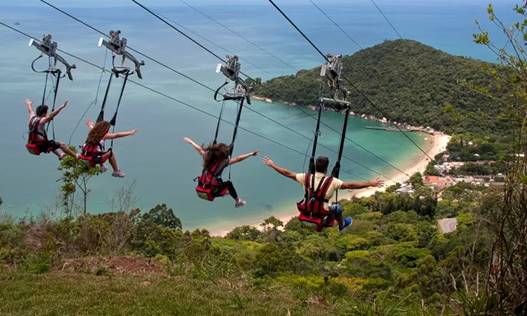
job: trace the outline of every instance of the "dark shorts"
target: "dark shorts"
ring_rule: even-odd
[[[96,165],[97,164],[104,164],[113,154],[111,148],[105,151],[100,151],[96,153],[94,153],[91,159],[92,163],[92,164]]]
[[[59,143],[52,140],[48,140],[41,143],[38,143],[39,150],[42,152],[48,153],[52,151],[56,150],[60,148],[60,144]]]

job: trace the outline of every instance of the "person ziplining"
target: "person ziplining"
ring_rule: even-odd
[[[217,101],[222,102],[220,113],[216,126],[215,134],[213,142],[207,146],[200,146],[190,138],[186,137],[184,141],[193,147],[203,159],[203,167],[202,174],[195,179],[199,182],[195,188],[197,195],[201,198],[212,202],[216,197],[221,197],[229,193],[235,201],[235,207],[243,207],[247,202],[240,198],[234,187],[229,173],[229,180],[225,182],[222,178],[222,173],[226,168],[258,154],[258,150],[232,157],[235,142],[240,121],[241,115],[245,100],[250,104],[249,92],[251,88],[239,77],[240,71],[240,64],[237,56],[227,56],[227,62],[224,64],[219,64],[216,71],[223,73],[228,80],[215,91],[214,98]],[[237,114],[230,146],[224,143],[218,143],[218,138],[225,102],[231,100],[238,102]],[[234,83],[232,90],[222,94],[222,99],[218,100],[218,96],[220,92],[230,81]]]
[[[262,159],[263,164],[271,168],[280,174],[301,184],[305,191],[304,198],[297,203],[300,221],[316,224],[317,231],[321,231],[325,227],[332,227],[337,220],[341,233],[352,226],[352,217],[343,217],[343,209],[338,200],[338,189],[358,189],[370,187],[379,187],[383,185],[383,181],[379,179],[363,182],[346,182],[339,179],[340,168],[346,134],[350,108],[350,104],[345,100],[349,92],[341,86],[341,78],[342,66],[341,55],[333,55],[327,54],[328,63],[321,67],[321,76],[326,78],[329,87],[334,93],[333,98],[320,98],[318,106],[318,114],[308,172],[304,173],[295,173],[278,165],[267,156]],[[315,159],[319,133],[322,109],[329,108],[338,111],[344,110],[344,120],[337,161],[330,176],[326,175],[329,164],[329,158],[325,156],[319,156]],[[328,203],[335,195],[335,203]]]
[[[29,152],[35,155],[40,155],[40,153],[47,153],[52,152],[61,160],[66,154],[76,158],[76,153],[64,143],[48,139],[48,138],[45,126],[50,122],[68,105],[68,101],[65,101],[64,104],[49,114],[47,105],[41,105],[37,107],[35,111],[33,110],[32,101],[27,99],[25,103],[29,116],[29,132],[28,143],[25,145]]]
[[[83,151],[82,155],[91,157],[90,162],[90,167],[95,167],[97,164],[103,173],[106,169],[103,164],[108,160],[113,170],[112,176],[117,177],[123,177],[126,175],[119,169],[116,157],[111,148],[105,151],[104,141],[117,139],[135,135],[138,131],[136,129],[127,131],[117,132],[110,132],[111,124],[106,121],[100,121],[96,123],[91,120],[86,121],[89,131],[87,138],[83,147]]]
[[[126,85],[130,76],[136,74],[139,79],[143,79],[140,67],[144,65],[144,62],[137,59],[126,50],[127,43],[127,39],[120,37],[121,31],[109,31],[109,39],[100,38],[98,46],[103,46],[112,52],[112,67],[105,93],[97,119],[96,123],[90,120],[87,123],[90,130],[78,158],[87,162],[90,167],[99,166],[101,173],[105,171],[104,163],[108,160],[113,169],[112,176],[117,177],[124,177],[126,173],[119,169],[113,148],[113,143],[114,139],[135,135],[137,131],[136,129],[124,132],[115,132],[116,123],[120,107],[123,97]],[[110,121],[105,120],[105,110],[109,93],[114,75],[116,78],[123,77],[123,81],[115,111]],[[124,64],[127,59],[134,64],[134,70],[132,70]],[[117,56],[121,56],[122,60],[119,66],[114,63]],[[104,143],[106,139],[111,141],[110,148],[106,149]],[[109,131],[113,127],[112,133]]]
[[[42,53],[31,63],[31,67],[34,72],[45,74],[45,81],[41,104],[34,110],[33,103],[30,99],[26,99],[25,104],[29,115],[28,126],[29,133],[26,148],[28,152],[34,155],[53,152],[61,160],[66,154],[75,157],[75,152],[68,147],[65,143],[55,140],[54,120],[68,104],[66,100],[61,107],[55,108],[59,89],[60,79],[67,75],[70,80],[73,80],[71,70],[76,68],[75,65],[71,65],[57,53],[58,43],[52,40],[52,36],[48,34],[39,42],[31,38],[29,45],[38,49]],[[51,112],[48,114],[49,106],[45,104],[49,79],[51,75],[55,80],[55,85],[53,88],[53,100]],[[48,56],[48,69],[41,71],[36,70],[35,63],[45,55]],[[63,75],[61,69],[57,68],[57,63],[63,64],[66,74]],[[52,129],[52,139],[48,138],[48,130],[51,123]]]

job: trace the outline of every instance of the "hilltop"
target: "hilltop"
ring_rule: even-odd
[[[504,91],[498,88],[490,70],[501,72],[506,70],[495,65],[469,58],[454,56],[418,42],[410,40],[385,41],[385,42],[362,50],[350,56],[343,56],[343,74],[347,77],[378,105],[380,111],[367,102],[362,96],[352,89],[350,98],[353,112],[384,116],[391,121],[404,122],[413,125],[427,125],[451,134],[460,133],[482,134],[505,137],[510,129],[510,120],[504,115],[505,109],[502,102],[507,102]],[[314,104],[318,98],[320,87],[319,67],[308,70],[302,70],[294,75],[278,77],[265,82],[257,87],[255,93],[275,100],[304,105]],[[489,91],[500,99],[487,97],[482,91]]]

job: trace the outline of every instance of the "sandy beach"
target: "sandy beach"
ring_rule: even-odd
[[[401,170],[405,172],[405,174],[395,171],[391,174],[387,175],[388,180],[385,179],[385,183],[383,187],[379,188],[370,188],[359,190],[339,191],[339,199],[351,199],[354,197],[365,197],[373,195],[376,192],[385,190],[385,188],[396,183],[403,183],[407,181],[410,176],[418,172],[424,173],[430,160],[429,156],[433,158],[438,154],[445,151],[451,136],[436,131],[433,135],[426,134],[425,139],[426,143],[424,144],[423,149],[428,155],[428,156],[423,153],[418,154],[414,158],[409,160]],[[285,223],[299,214],[295,207],[292,205],[289,207],[285,207],[277,212],[273,212],[275,217]],[[244,225],[244,222],[237,225],[219,225],[215,228],[210,230],[211,236],[224,236],[234,228],[238,226]],[[251,224],[250,225],[260,229],[260,222]]]

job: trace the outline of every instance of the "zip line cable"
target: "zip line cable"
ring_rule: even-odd
[[[221,57],[205,46],[181,30],[165,19],[158,14],[153,11],[136,0],[130,0],[134,3],[140,7],[144,10],[152,15],[168,26],[182,35],[207,52],[221,61],[225,63],[228,62],[222,57]],[[245,76],[249,79],[253,81],[255,80],[250,76],[241,71],[240,72],[241,74]]]
[[[387,165],[396,170],[402,174],[407,176],[411,176],[410,175],[391,163],[373,152],[364,146],[357,142],[347,136],[344,138],[347,140],[351,143],[362,149],[364,151],[370,154]],[[328,124],[321,120],[321,124],[332,131],[340,135],[341,132],[334,128]],[[308,116],[314,119],[316,119],[315,117],[305,111],[304,109],[299,109]]]
[[[190,80],[211,91],[214,91],[214,89],[168,66],[145,54],[139,51],[133,49],[129,47],[132,50],[137,53],[178,74]],[[87,23],[67,12],[59,8],[44,0],[39,0],[43,3],[78,22],[92,30],[104,36],[108,36],[98,29]],[[251,111],[256,113],[261,116],[266,118],[286,129],[304,138],[309,139],[308,137],[298,132],[259,112],[249,107],[246,107]],[[358,162],[347,157],[345,159],[349,160],[366,169],[378,175],[385,177],[381,173],[370,168]],[[161,17],[151,11],[134,0],[131,0],[152,14],[160,19],[167,24],[171,26],[168,22],[164,21]],[[211,51],[204,47],[187,35],[185,34],[187,38],[188,38],[213,55],[218,58],[221,59],[221,58]],[[326,147],[327,149],[331,150],[330,148]],[[177,31],[181,32],[176,28]]]
[[[189,108],[202,113],[213,118],[218,119],[218,116],[202,109],[198,107],[186,102],[178,99],[167,94],[152,88],[134,80],[128,80],[132,83],[136,85],[173,101],[183,105]],[[253,135],[285,148],[302,156],[304,156],[303,152],[289,146],[266,136],[253,131],[247,128],[240,126],[239,128]],[[103,67],[83,58],[76,55],[68,52],[61,49],[56,49],[60,52],[66,55],[76,59],[91,66],[107,73],[111,73],[111,71]],[[39,41],[36,38],[24,32],[5,23],[0,20],[0,25],[1,25],[26,37],[34,40]],[[232,126],[235,126],[232,122],[222,119],[222,121]]]
[[[300,35],[321,55],[326,62],[329,62],[329,60],[325,54],[320,50],[302,30],[290,19],[288,15],[277,6],[273,0],[268,0],[277,11],[290,23],[293,28],[297,30]],[[347,83],[367,101],[371,105],[380,113],[384,116],[383,112],[380,109],[376,103],[372,100],[357,86],[348,78],[344,76],[342,76]],[[434,160],[430,155],[400,128],[399,126],[395,125],[399,132],[403,135],[426,156],[432,161]]]
[[[133,48],[127,45],[127,48],[132,51],[157,64],[172,71],[173,72],[201,86],[214,92],[216,90],[207,86],[195,79],[190,76],[175,69],[160,61],[153,58],[148,55]],[[94,27],[78,18],[67,12],[59,8],[45,0],[39,0],[43,3],[74,20],[92,30],[102,35],[102,36],[109,37],[109,35]]]
[[[361,49],[363,49],[363,47],[347,32],[333,19],[318,5],[312,0],[310,0],[311,4],[319,11],[331,22],[345,35],[348,39]]]
[[[149,91],[164,97],[170,100],[178,103],[208,116],[216,119],[220,118],[218,116],[202,109],[189,103],[176,98],[169,95],[158,90],[154,89],[139,82],[134,80],[129,79],[130,82]],[[294,148],[288,145],[284,144],[269,137],[253,131],[247,128],[240,126],[239,128],[250,134],[256,136],[269,142],[282,147],[300,155],[305,157],[305,153]],[[100,70],[106,73],[111,73],[111,71],[103,67],[83,58],[76,55],[68,52],[58,48],[58,51],[66,55],[76,59],[91,66]],[[38,40],[36,38],[28,34],[1,21],[0,20],[0,25],[1,25],[26,37],[31,39]],[[225,123],[231,126],[235,124],[231,122],[224,119],[220,119]],[[365,178],[358,176],[356,177],[361,179],[366,180]]]
[[[377,4],[374,0],[370,0],[371,3],[375,6],[378,11],[384,18],[386,22],[390,25],[393,30],[398,36],[398,37],[402,39],[403,38],[401,34],[395,27],[384,13],[383,11]]]
[[[309,137],[287,126],[268,116],[260,113],[260,115],[289,131],[309,141],[313,140]],[[344,156],[343,158],[351,162],[356,164],[361,167],[379,176],[389,179],[383,175],[383,174],[357,161],[351,158]],[[328,146],[321,144],[318,145],[323,148],[324,148],[329,151],[335,153],[337,153],[337,151],[333,149]],[[255,111],[251,109],[251,111],[253,111],[254,112]],[[337,133],[340,134],[340,132]]]
[[[216,43],[204,35],[190,29],[190,28],[186,27],[183,25],[166,16],[161,16],[164,18],[174,24],[185,30],[189,33],[193,34],[219,49],[231,55],[235,55],[235,53],[224,47]],[[245,58],[239,57],[240,60],[256,69],[269,75],[272,75],[269,72],[253,63]]]
[[[243,35],[237,32],[228,26],[222,23],[216,19],[192,5],[187,2],[188,1],[182,0],[178,0],[182,3],[199,14],[203,16],[214,23],[220,26],[241,39],[255,47],[264,53],[270,56],[276,60],[292,69],[296,72],[298,69],[278,56],[262,47],[262,46],[252,41]]]
[[[104,70],[101,70],[98,81],[95,98],[90,102],[86,108],[77,122],[74,128],[69,137],[68,144],[71,144],[72,137],[73,137],[81,123],[84,119],[92,107],[98,103],[98,100],[101,86],[103,77],[105,72]],[[108,51],[106,50],[105,54],[104,63],[104,67],[106,67],[107,59],[108,55]]]
[[[183,35],[197,45],[217,58],[224,62],[225,60],[197,41],[185,33],[180,30],[165,19],[148,8],[136,0],[130,0],[152,15],[160,20],[179,33]],[[347,159],[368,170],[376,174],[386,178],[388,178],[378,172],[362,164],[347,157],[344,158]],[[266,116],[267,118],[280,125],[288,129],[289,130],[293,131],[293,130],[270,118]],[[308,137],[295,131],[298,134],[305,138],[310,139]],[[252,78],[246,75],[249,79],[253,80]]]
[[[362,145],[356,142],[350,138],[346,136],[346,140],[357,146],[363,150],[367,152],[402,174],[409,176],[409,174],[405,172],[396,166],[379,156]],[[318,10],[331,22],[340,30],[356,45],[360,48],[363,49],[360,44],[351,37],[341,26],[326,13],[323,9],[312,0],[310,0],[311,4]],[[322,121],[321,122],[322,125],[338,134],[341,133],[329,125]],[[314,119],[316,118],[303,110],[305,109],[301,109],[302,112]]]
[[[395,26],[390,20],[380,7],[377,4],[374,0],[371,0],[372,3],[383,17],[384,19],[394,31],[402,41],[403,37],[396,27]],[[468,93],[454,86],[452,86],[448,88],[450,89],[448,90],[453,90],[457,92],[462,95],[464,95]],[[424,123],[426,120],[423,115],[424,114],[418,113]]]
[[[102,35],[108,36],[98,29],[87,23],[67,12],[55,6],[44,0],[39,0],[42,2],[62,13],[78,22],[87,27]],[[159,62],[153,58],[142,53],[136,50],[133,51],[140,54],[149,59],[181,75],[190,80],[211,91],[215,91],[214,89],[199,81],[183,74],[176,70],[164,64]],[[263,117],[268,119],[284,128],[285,128],[302,137],[307,138],[306,136],[293,130],[285,125],[257,111],[246,105],[246,108],[255,113]],[[343,157],[346,159],[353,162],[366,169],[376,174],[387,178],[379,172],[359,163],[358,162],[347,157]],[[325,148],[332,150],[327,147]],[[129,46],[128,48],[132,50]]]
[[[98,29],[87,23],[67,12],[55,6],[44,0],[40,0],[45,4],[62,13],[78,22],[92,30],[102,35],[107,36],[107,35]],[[143,53],[136,50],[132,50],[149,59],[182,76],[190,80],[211,91],[214,91],[214,89],[202,83],[197,80],[190,77],[166,65]],[[251,111],[256,113],[261,116],[266,118],[286,129],[304,138],[308,137],[296,131],[257,111],[249,107],[246,107]],[[370,171],[378,175],[385,177],[381,173],[370,168],[358,162],[347,157],[345,159],[349,160]],[[382,160],[384,160],[380,157],[377,157]],[[330,148],[326,147],[327,149],[331,150]],[[133,49],[129,47],[131,50]]]

